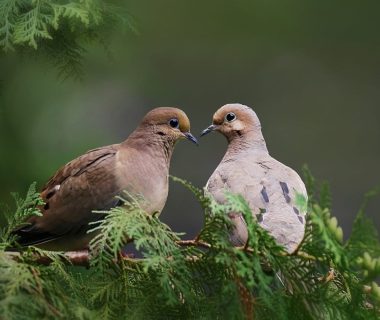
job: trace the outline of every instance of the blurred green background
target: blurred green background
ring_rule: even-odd
[[[253,107],[261,120],[270,155],[300,172],[302,164],[307,163],[317,178],[329,180],[332,186],[334,211],[347,234],[365,192],[380,182],[380,72],[379,1],[241,1],[227,1],[129,0],[122,3],[136,19],[139,34],[117,31],[109,35],[110,46],[107,51],[96,45],[87,46],[84,69],[86,75],[81,83],[73,79],[59,80],[56,69],[44,61],[18,57],[12,54],[1,55],[0,64],[0,202],[11,203],[10,191],[24,192],[32,181],[37,181],[40,187],[60,166],[89,149],[122,141],[130,134],[147,111],[156,106],[178,106],[184,109],[192,121],[192,132],[197,134],[210,123],[215,110],[225,103],[240,102]],[[172,159],[171,174],[189,180],[198,186],[203,186],[227,149],[223,136],[215,134],[202,139],[199,148],[185,141],[178,145]],[[178,231],[186,231],[191,238],[202,225],[202,211],[193,196],[180,185],[172,183],[168,202],[161,218]],[[380,200],[373,200],[368,212],[380,228],[379,212]]]

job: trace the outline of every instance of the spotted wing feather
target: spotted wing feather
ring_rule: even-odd
[[[306,190],[302,181],[296,172],[274,159],[267,155],[260,155],[248,154],[233,162],[224,161],[219,165],[208,181],[206,188],[216,200],[222,204],[225,200],[225,191],[227,190],[237,194],[243,195],[250,207],[254,216],[263,227],[281,244],[290,252],[294,251],[302,239],[304,234],[304,226],[305,222],[304,213],[297,206],[295,201],[297,193],[301,194],[307,198]],[[241,214],[237,213],[229,213],[235,225],[235,230],[231,236],[232,242],[236,245],[243,245],[247,239],[247,232],[245,223]]]

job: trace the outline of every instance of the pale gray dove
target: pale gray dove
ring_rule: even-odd
[[[227,104],[222,107],[213,115],[213,124],[202,132],[202,136],[213,131],[217,131],[223,134],[228,140],[228,148],[222,160],[209,179],[205,188],[207,192],[213,196],[218,203],[225,203],[225,191],[241,195],[245,198],[258,222],[265,229],[275,238],[277,242],[285,247],[288,252],[293,252],[300,243],[303,238],[305,230],[305,213],[296,204],[296,195],[300,194],[307,200],[307,193],[304,183],[296,172],[273,158],[269,154],[261,130],[261,124],[255,112],[247,106],[239,104]],[[245,245],[248,236],[246,225],[241,213],[231,212],[229,215],[235,225],[231,235],[231,242],[236,246]]]
[[[141,201],[140,206],[149,213],[161,212],[166,202],[168,194],[168,182],[170,161],[175,143],[180,139],[186,138],[197,144],[196,138],[190,133],[190,123],[188,118],[182,110],[175,108],[163,107],[154,109],[146,114],[139,126],[135,130],[124,142],[91,150],[61,167],[47,183],[41,192],[41,196],[46,204],[41,209],[43,216],[39,217],[34,216],[28,220],[29,225],[14,231],[19,236],[18,243],[22,245],[36,245],[48,250],[78,250],[86,248],[93,234],[86,233],[89,228],[89,223],[101,217],[92,211],[108,209],[118,204],[116,196],[120,195],[125,191]]]

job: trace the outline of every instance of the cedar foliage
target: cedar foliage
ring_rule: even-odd
[[[92,41],[107,47],[108,40],[113,30],[128,29],[136,33],[136,29],[133,17],[121,6],[117,5],[117,0],[102,1],[98,0],[0,0],[0,53],[15,51],[28,57],[42,56],[48,59],[52,64],[58,68],[59,73],[62,78],[73,77],[82,78],[82,61],[86,45]]]
[[[9,224],[1,231],[0,262],[0,318],[5,319],[243,319],[379,319],[380,305],[380,289],[374,280],[380,275],[380,245],[377,232],[365,214],[366,206],[370,198],[380,193],[380,189],[375,189],[368,193],[354,223],[352,234],[347,241],[343,240],[342,231],[330,210],[331,196],[325,183],[320,188],[306,168],[304,173],[310,198],[308,205],[302,197],[298,198],[299,206],[308,206],[306,234],[298,250],[290,255],[277,245],[272,237],[255,222],[245,200],[239,195],[228,194],[228,204],[222,205],[218,204],[193,185],[177,178],[172,178],[188,188],[196,197],[204,209],[204,225],[198,236],[191,245],[180,245],[181,235],[173,231],[156,217],[147,215],[133,202],[105,213],[105,218],[93,228],[97,235],[91,243],[91,256],[89,269],[71,265],[61,253],[47,252],[30,247],[16,260],[4,249],[16,240],[10,237],[10,231],[30,215],[39,214],[37,207],[41,202],[33,184],[24,200],[17,197],[16,212],[9,215]],[[232,247],[229,242],[228,231],[231,225],[226,213],[231,210],[242,212],[249,228],[249,244],[243,248]],[[143,258],[121,257],[120,250],[129,239],[133,240]],[[49,266],[39,264],[36,260],[36,255],[47,255],[52,262]]]

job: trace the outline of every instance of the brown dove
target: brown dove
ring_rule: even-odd
[[[18,243],[22,245],[36,245],[48,250],[78,250],[86,248],[93,234],[87,234],[90,222],[101,218],[93,210],[105,210],[118,205],[117,196],[125,192],[139,200],[139,204],[148,214],[159,213],[163,209],[168,195],[168,182],[170,161],[175,144],[178,140],[185,138],[197,144],[196,138],[190,133],[190,123],[188,118],[182,110],[176,108],[162,107],[151,110],[145,117],[140,124],[124,142],[91,150],[60,168],[42,189],[41,196],[45,203],[41,210],[43,215],[30,218],[27,226],[14,231],[19,236]]]
[[[300,194],[307,199],[307,193],[304,183],[296,172],[270,156],[261,129],[261,124],[255,112],[247,106],[239,104],[227,104],[222,107],[213,115],[213,124],[203,131],[201,136],[213,131],[217,131],[223,134],[228,140],[228,148],[222,160],[209,179],[205,188],[207,193],[211,194],[217,202],[221,203],[225,202],[225,191],[243,195],[248,203],[254,216],[262,227],[268,231],[276,240],[280,244],[290,253],[295,250],[303,238],[305,230],[305,212],[295,204],[296,195]],[[233,222],[234,227],[231,236],[231,241],[235,246],[245,245],[248,237],[246,225],[241,213],[232,212],[228,214]]]

